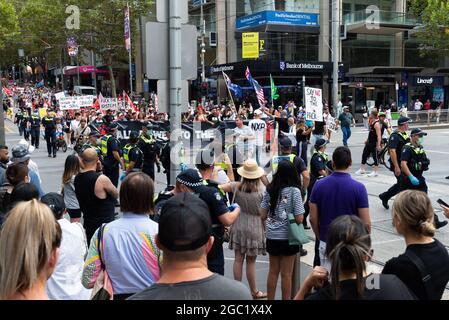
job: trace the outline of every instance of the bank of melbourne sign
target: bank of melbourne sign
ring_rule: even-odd
[[[302,26],[319,27],[319,14],[309,13],[292,12],[274,11],[263,11],[258,13],[247,16],[242,17],[237,19],[236,24],[236,29],[239,31],[260,26],[261,25],[277,25],[298,26]]]

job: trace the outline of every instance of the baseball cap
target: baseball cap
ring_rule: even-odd
[[[12,148],[11,153],[12,154],[11,161],[15,163],[20,163],[25,162],[30,159],[29,153],[27,148],[23,145],[17,145]]]
[[[59,215],[64,212],[66,208],[63,196],[57,193],[52,192],[54,193],[48,193],[41,198],[41,202],[45,204],[52,210],[55,215]]]
[[[349,109],[349,106],[345,106],[344,105],[343,110],[345,109]]]
[[[263,112],[259,109],[258,109],[254,111],[254,114],[257,115],[262,115]]]
[[[327,145],[329,143],[324,139],[318,139],[315,143],[315,148],[318,149],[322,147],[323,146]]]
[[[109,124],[108,129],[109,130],[113,130],[118,128],[118,124],[115,122],[113,122]]]
[[[280,140],[280,145],[283,147],[287,148],[292,147],[292,141],[287,137],[285,137]]]
[[[385,116],[387,115],[383,112],[379,112],[378,115],[378,117]]]
[[[423,130],[419,128],[416,128],[411,131],[411,136],[418,135],[422,137],[423,136],[427,136],[427,133],[423,131]]]
[[[139,133],[136,131],[132,131],[130,134],[129,138],[132,139],[137,139],[139,137]]]
[[[101,134],[97,131],[94,130],[90,132],[89,137],[101,137]]]
[[[411,119],[407,117],[400,117],[398,120],[398,125],[402,125],[406,123],[411,122]]]
[[[178,182],[184,185],[193,190],[204,185],[203,180],[200,176],[197,170],[193,169],[187,169],[179,174],[177,177],[177,182]]]
[[[178,252],[195,250],[206,244],[211,234],[211,220],[209,208],[206,203],[197,196],[191,193],[186,192],[177,195],[166,201],[162,207],[159,222],[159,226],[158,237],[160,242],[163,247],[171,251]]]

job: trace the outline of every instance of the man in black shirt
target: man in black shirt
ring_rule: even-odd
[[[33,113],[29,118],[30,123],[31,127],[31,145],[35,147],[37,149],[39,149],[40,133],[41,123],[41,119],[39,115],[39,110],[35,109]]]
[[[365,142],[365,146],[362,155],[362,161],[361,168],[355,174],[365,174],[365,168],[367,161],[368,157],[372,156],[374,163],[373,172],[366,175],[369,177],[374,177],[378,176],[378,153],[381,149],[382,134],[381,125],[379,120],[377,111],[372,111],[369,119],[370,127],[369,131],[368,138]]]
[[[228,208],[220,192],[215,188],[204,185],[203,179],[199,175],[197,171],[193,169],[188,169],[180,174],[177,178],[176,186],[173,194],[179,194],[185,192],[189,192],[197,194],[208,206],[210,211],[212,222],[212,234],[215,238],[213,247],[208,254],[208,267],[210,271],[223,275],[224,275],[224,257],[223,248],[224,226],[231,226],[240,214],[240,207],[234,203]]]
[[[211,114],[207,117],[207,119],[211,124],[215,126],[216,125],[220,122],[221,122],[221,118],[219,109],[218,107],[214,107],[212,110]]]
[[[53,158],[56,158],[56,151],[57,153],[56,144],[56,124],[55,115],[57,115],[53,112],[50,112],[48,115],[43,118],[42,123],[45,128],[45,139],[47,143],[47,147],[48,155],[50,158],[53,153]]]
[[[160,171],[160,166],[158,158],[160,151],[152,132],[153,126],[151,122],[144,124],[142,129],[142,133],[139,139],[138,146],[140,150],[142,150],[144,156],[142,172],[146,173],[148,175],[155,181],[155,174],[154,167],[156,163],[159,173]]]
[[[389,139],[388,144],[388,148],[390,156],[390,169],[394,174],[398,182],[392,186],[389,190],[379,195],[379,199],[380,198],[385,209],[389,209],[388,201],[393,197],[400,192],[400,182],[401,170],[400,159],[402,152],[403,147],[410,142],[410,138],[407,132],[410,119],[406,117],[400,117],[398,121],[398,129],[392,133]]]

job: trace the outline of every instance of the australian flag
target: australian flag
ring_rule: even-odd
[[[232,82],[228,75],[223,72],[223,76],[230,91],[232,91],[236,97],[240,98],[243,96],[242,89],[239,85],[232,83]]]

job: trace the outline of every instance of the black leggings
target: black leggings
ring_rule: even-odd
[[[371,155],[374,161],[374,166],[378,166],[378,156],[376,146],[376,144],[371,144],[369,143],[365,145],[362,156],[362,164],[365,165],[370,155]]]

